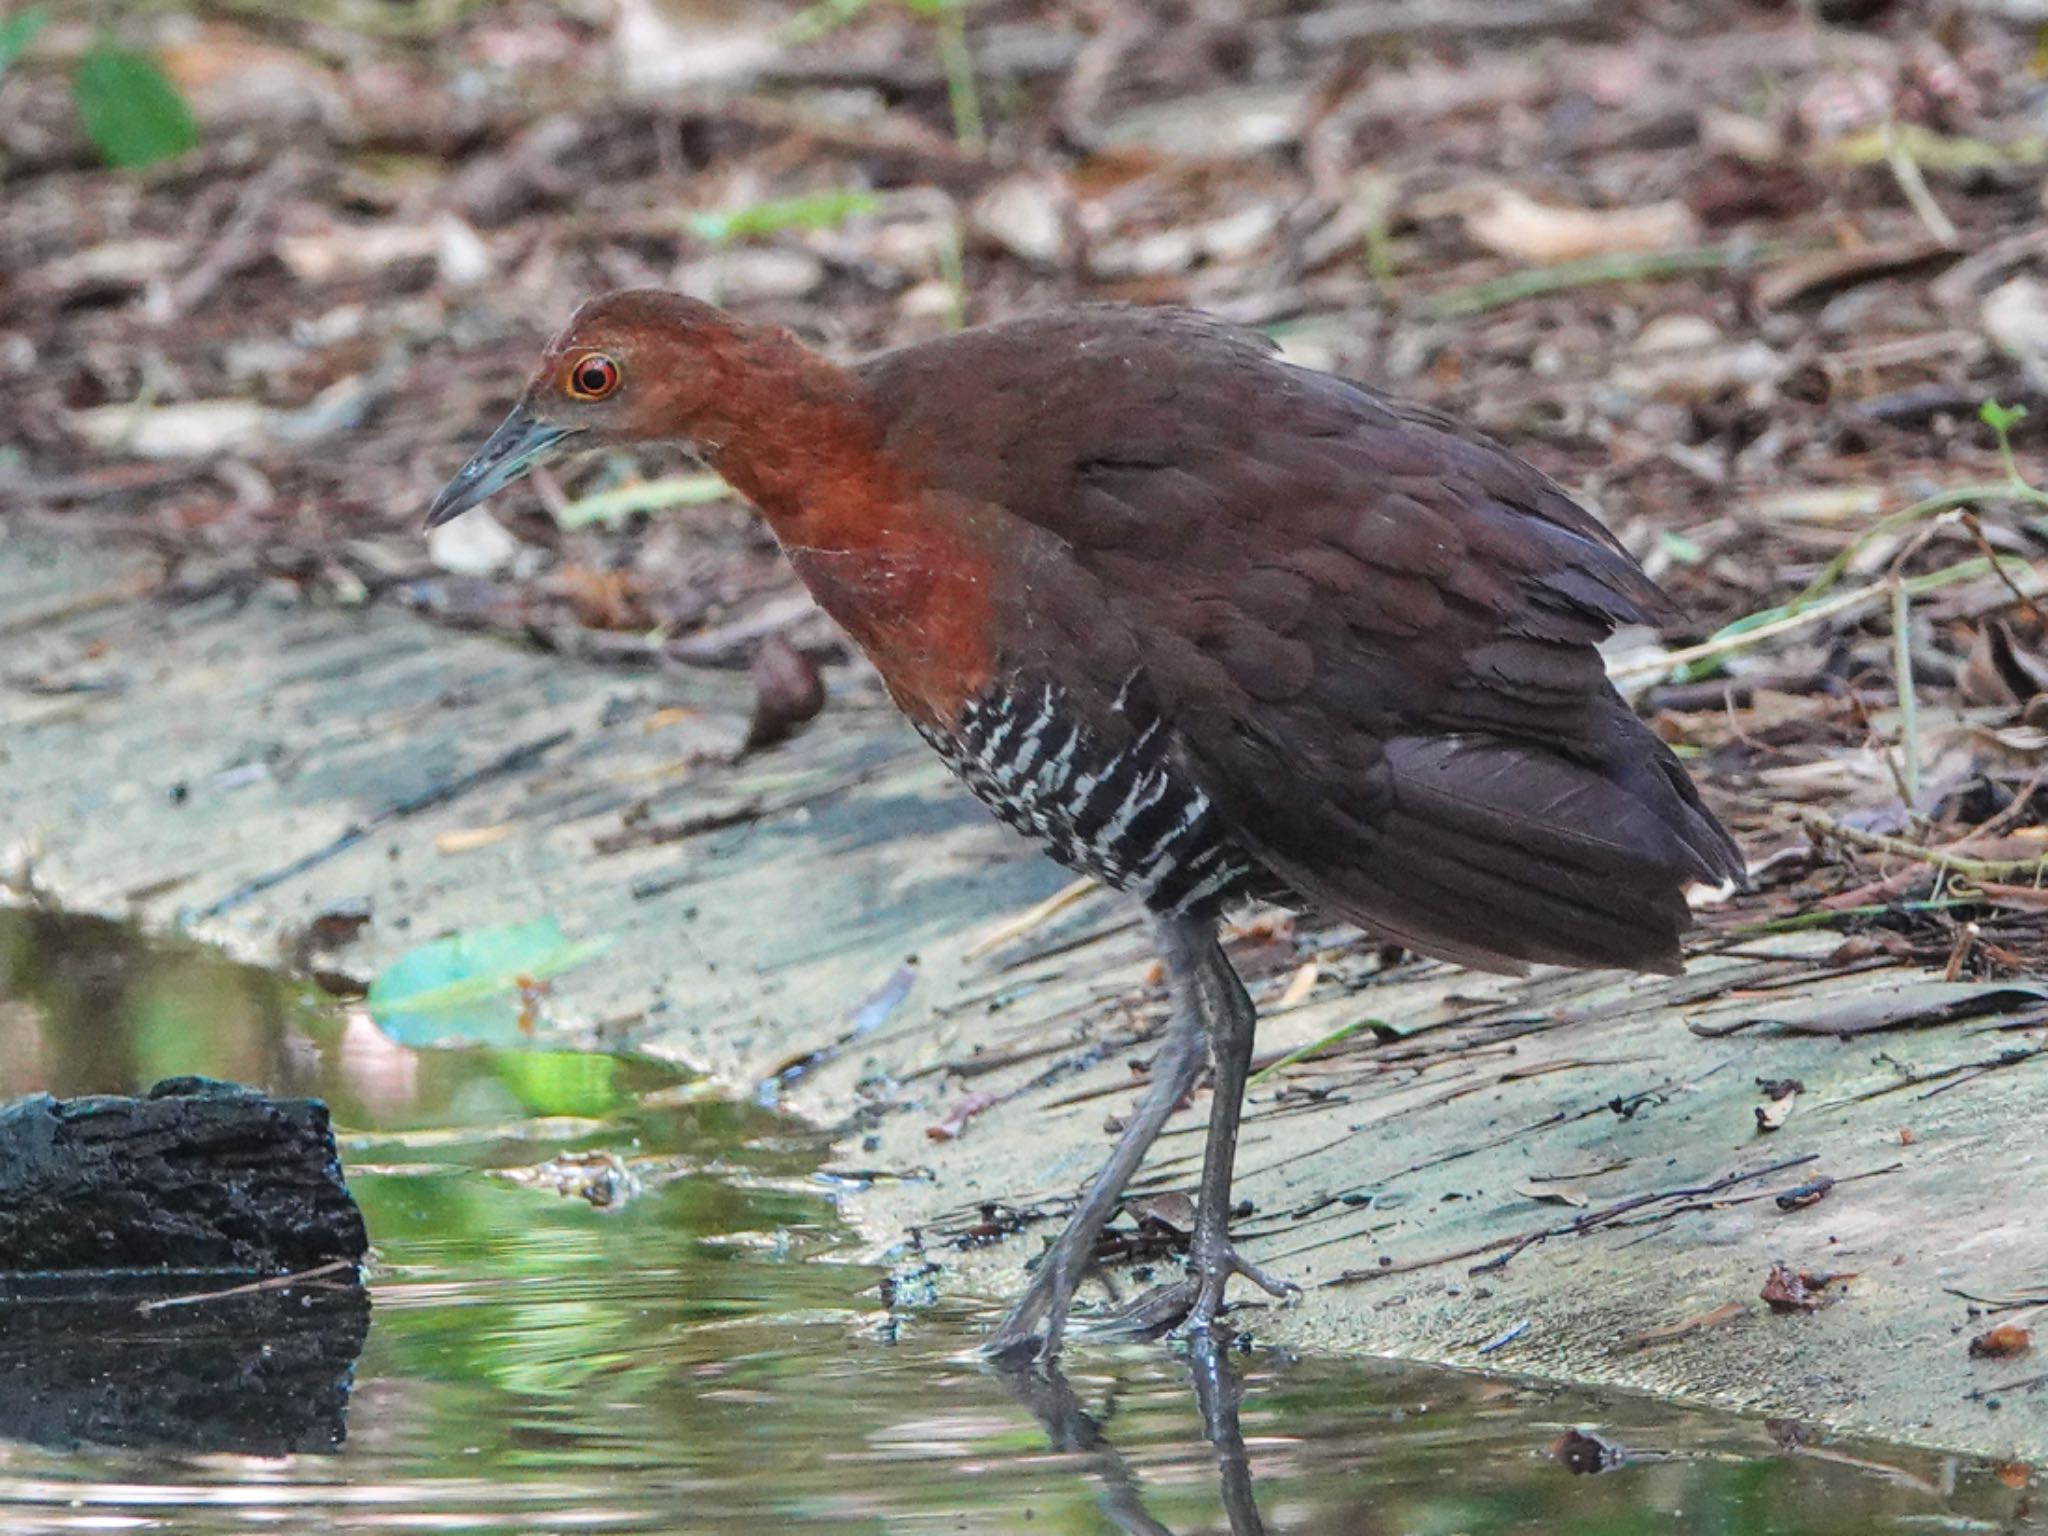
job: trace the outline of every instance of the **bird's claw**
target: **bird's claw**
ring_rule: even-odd
[[[1146,1291],[1090,1332],[1140,1338],[1206,1333],[1223,1313],[1226,1287],[1233,1276],[1242,1276],[1275,1298],[1289,1303],[1299,1298],[1302,1288],[1244,1259],[1226,1238],[1205,1243],[1198,1239],[1189,1261],[1189,1272],[1183,1279]]]

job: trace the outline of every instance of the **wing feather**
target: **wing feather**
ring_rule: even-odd
[[[1173,728],[1179,760],[1248,850],[1303,897],[1412,947],[1477,966],[1514,969],[1533,962],[1676,969],[1688,882],[1740,876],[1741,857],[1674,758],[1609,687],[1596,646],[1619,625],[1662,621],[1671,604],[1613,536],[1551,480],[1503,448],[1436,413],[1280,360],[1263,340],[1192,312],[1091,307],[891,354],[870,367],[891,451],[937,488],[1024,523],[1035,560],[1063,564],[1066,580],[1019,575],[1007,645],[1026,650],[1056,633],[1075,654],[1034,656],[1109,697],[1134,665]],[[964,422],[948,406],[971,384],[1003,406]]]

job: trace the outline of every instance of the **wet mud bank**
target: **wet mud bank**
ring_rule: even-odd
[[[743,674],[624,672],[435,630],[397,609],[329,610],[268,589],[165,602],[149,559],[13,531],[0,561],[0,873],[12,896],[181,928],[251,958],[364,979],[437,934],[546,917],[610,950],[551,982],[534,1025],[541,1038],[636,1044],[847,1131],[834,1159],[848,1214],[890,1263],[957,1297],[1011,1293],[1140,1089],[1162,1006],[1142,924],[1100,892],[1047,911],[1065,877],[981,815],[859,676],[837,676],[824,718],[776,751],[735,759],[753,703]],[[1512,983],[1382,957],[1350,932],[1259,921],[1232,943],[1265,1016],[1240,1165],[1247,1255],[1304,1283],[1301,1305],[1239,1315],[1259,1339],[1314,1352],[1366,1352],[1643,1390],[2001,1457],[2048,1457],[2048,1360],[1971,1347],[1994,1328],[2048,1319],[2048,1235],[2031,1192],[2048,1187],[2043,994],[2026,980],[1975,980],[1830,931],[1720,932],[1682,979],[1547,975]],[[1119,1229],[1154,1268],[1172,1263],[1174,1193],[1193,1187],[1205,1095],[1172,1122]]]

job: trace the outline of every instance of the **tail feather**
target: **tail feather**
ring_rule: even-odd
[[[1412,949],[1480,968],[1520,970],[1530,962],[1674,972],[1682,969],[1681,938],[1691,922],[1684,887],[1741,876],[1741,855],[1662,744],[1629,718],[1608,760],[1589,762],[1527,743],[1481,736],[1400,737],[1385,746],[1392,796],[1368,839],[1349,858],[1332,858],[1324,848],[1312,866],[1262,846],[1261,857],[1306,896]]]

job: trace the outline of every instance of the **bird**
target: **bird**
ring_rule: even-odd
[[[1281,1298],[1298,1289],[1241,1257],[1229,1238],[1232,1169],[1257,1013],[1220,940],[1223,913],[1249,899],[1277,902],[1353,923],[1389,945],[1477,969],[1518,974],[1533,965],[1678,973],[1692,887],[1741,880],[1744,860],[1681,764],[1609,684],[1598,645],[1620,626],[1673,622],[1675,607],[1610,531],[1545,473],[1458,420],[1354,380],[1289,361],[1268,337],[1193,308],[1088,302],[993,322],[841,364],[775,327],[663,289],[624,289],[587,300],[549,344],[517,404],[429,507],[428,524],[446,523],[557,454],[598,446],[673,444],[714,471],[760,512],[816,601],[872,661],[893,701],[973,795],[1063,863],[1143,903],[1162,962],[1170,1011],[1146,1091],[1106,1161],[984,1350],[1012,1363],[1056,1354],[1103,1229],[1161,1127],[1209,1069],[1213,1093],[1185,1272],[1139,1308],[1157,1326],[1199,1335],[1216,1326],[1235,1276]]]

